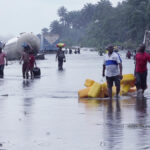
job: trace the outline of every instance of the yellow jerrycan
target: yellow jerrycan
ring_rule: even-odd
[[[100,93],[101,86],[100,83],[96,82],[91,86],[91,87],[88,93],[88,97],[95,98],[99,97]]]

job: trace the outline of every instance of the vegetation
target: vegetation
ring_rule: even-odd
[[[135,48],[138,44],[142,43],[145,30],[150,28],[150,0],[127,0],[119,3],[117,7],[112,7],[112,6],[109,0],[101,0],[96,4],[92,4],[88,3],[79,11],[69,11],[64,7],[59,8],[58,11],[59,20],[55,20],[50,24],[49,29],[45,28],[44,27],[43,32],[49,32],[59,34],[61,40],[67,43],[67,45],[76,45],[92,47],[102,48],[106,46],[110,43],[123,46],[127,48]]]

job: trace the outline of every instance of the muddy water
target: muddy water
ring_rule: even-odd
[[[16,61],[9,62],[9,64],[5,69],[5,78],[0,80],[0,149],[11,150],[50,150],[48,149],[57,150],[118,150],[133,150],[150,149],[150,116],[150,111],[149,107],[150,103],[150,93],[148,88],[145,93],[145,98],[142,100],[137,100],[135,94],[124,96],[118,101],[109,102],[108,100],[88,100],[86,99],[78,100],[77,90],[84,88],[84,82],[87,77],[99,82],[103,80],[101,75],[102,73],[102,67],[103,57],[98,56],[97,53],[85,51],[78,55],[77,54],[67,55],[67,61],[64,65],[64,71],[57,71],[57,64],[55,61],[55,55],[46,55],[46,60],[36,62],[41,69],[42,75],[40,79],[29,80],[22,80],[21,65]],[[129,60],[125,59],[125,54],[122,54],[123,60],[123,73],[133,73],[134,67],[133,60]],[[150,82],[150,75],[148,75],[148,85]]]

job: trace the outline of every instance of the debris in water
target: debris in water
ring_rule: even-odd
[[[8,96],[8,94],[2,94],[4,95],[0,95],[3,96]]]

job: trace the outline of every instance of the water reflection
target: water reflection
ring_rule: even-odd
[[[25,98],[23,99],[24,105],[23,103],[24,109],[24,115],[27,115],[32,113],[32,111],[33,107],[32,109],[33,103],[33,98]]]
[[[1,95],[9,93],[7,97],[0,97],[0,118],[1,126],[0,130],[1,136],[1,140],[8,140],[15,145],[8,149],[38,149],[68,149],[72,147],[79,150],[87,149],[85,150],[117,150],[115,149],[124,150],[129,149],[133,150],[144,149],[149,149],[150,143],[149,145],[150,138],[149,134],[150,124],[150,116],[149,118],[150,109],[148,108],[150,101],[145,99],[141,101],[136,100],[135,94],[125,96],[121,96],[119,101],[115,100],[111,101],[107,99],[79,99],[79,103],[77,103],[77,92],[83,85],[86,78],[90,78],[100,82],[99,70],[99,66],[102,65],[102,59],[93,52],[87,52],[81,56],[83,57],[74,57],[72,54],[73,59],[68,59],[69,63],[65,64],[67,70],[59,71],[57,69],[56,62],[51,60],[54,60],[54,56],[50,55],[47,56],[48,60],[40,61],[40,67],[42,71],[42,77],[39,79],[29,80],[23,80],[21,74],[21,70],[19,69],[17,64],[12,64],[12,67],[6,69],[6,78],[0,80],[1,89],[0,90]],[[123,60],[124,73],[131,73],[134,69],[134,64],[132,60]],[[43,147],[36,147],[32,141],[36,139],[40,143],[44,141],[45,139],[51,141],[50,145]],[[51,136],[45,136],[46,131],[51,132]],[[128,124],[138,125],[138,127],[127,126]],[[62,137],[62,144],[56,137]],[[147,91],[147,95],[149,95],[149,88]],[[101,140],[103,145],[99,146]],[[148,84],[150,79],[148,76]],[[18,147],[18,142],[21,145]]]
[[[4,79],[0,79],[0,85],[1,87],[4,83]]]
[[[86,99],[80,99],[79,97],[78,102],[80,103],[84,103],[86,108],[88,109],[86,110],[94,108],[95,110],[95,108],[100,106],[101,105],[105,105],[105,103],[106,101],[94,99],[88,99],[84,98]]]
[[[23,80],[23,88],[28,87],[30,87],[31,83],[31,80]]]
[[[123,129],[121,117],[121,113],[120,102],[121,101],[117,100],[115,102],[111,100],[109,100],[108,103],[106,118],[105,124],[107,125],[104,125],[104,140],[106,144],[105,145],[105,149],[109,149],[107,150],[113,149],[117,150],[118,148],[118,150],[122,149],[123,137]],[[113,105],[114,104],[116,105]]]
[[[34,81],[32,78],[31,80],[29,79],[27,80],[23,80],[22,84],[23,90],[24,93],[24,89],[26,91],[24,95],[25,97],[24,96],[23,100],[24,114],[25,116],[29,114],[31,114],[32,110],[33,100],[35,98],[32,98],[36,96],[34,94],[34,90],[33,85]],[[31,94],[32,92],[32,96]]]
[[[65,69],[61,70],[57,70],[58,79],[59,78],[63,78],[63,77],[66,73]]]
[[[108,99],[104,98],[106,99],[99,98],[95,99],[97,98],[91,98],[93,99],[87,98],[79,98],[78,101],[80,103],[84,103],[86,108],[90,108],[94,107],[92,108],[100,107],[105,106],[103,107],[108,107],[108,112],[111,111],[109,112],[113,112],[113,108],[115,104],[116,106],[116,111],[119,112],[121,111],[120,104],[121,103],[125,103],[130,102],[128,103],[133,103],[132,101],[126,100],[121,100],[121,101],[117,99],[116,100],[112,100],[110,101],[108,97]]]
[[[119,112],[117,113],[121,112],[120,103],[120,102],[117,98],[116,103],[116,112]]]
[[[136,121],[137,121],[134,128],[137,130],[137,143],[136,143],[138,148],[141,149],[150,149],[150,144],[149,142],[150,138],[147,137],[149,136],[150,122],[148,122],[147,106],[147,99],[143,97],[144,98],[137,98],[136,103]]]
[[[136,109],[137,111],[142,113],[146,113],[147,105],[147,100],[144,96],[143,98],[137,98],[136,101]]]
[[[111,100],[105,99],[107,100],[88,99],[79,99],[79,103],[84,103],[87,110],[92,109],[90,108],[104,107],[104,111],[107,109],[106,115],[104,117],[104,123],[103,127],[104,127],[102,131],[103,133],[103,140],[100,144],[100,146],[104,149],[109,150],[111,149],[118,150],[122,149],[123,145],[123,134],[124,126],[122,122],[122,116],[120,102],[123,103],[126,103],[126,101],[124,102],[122,99],[121,101],[117,99],[115,100]]]

